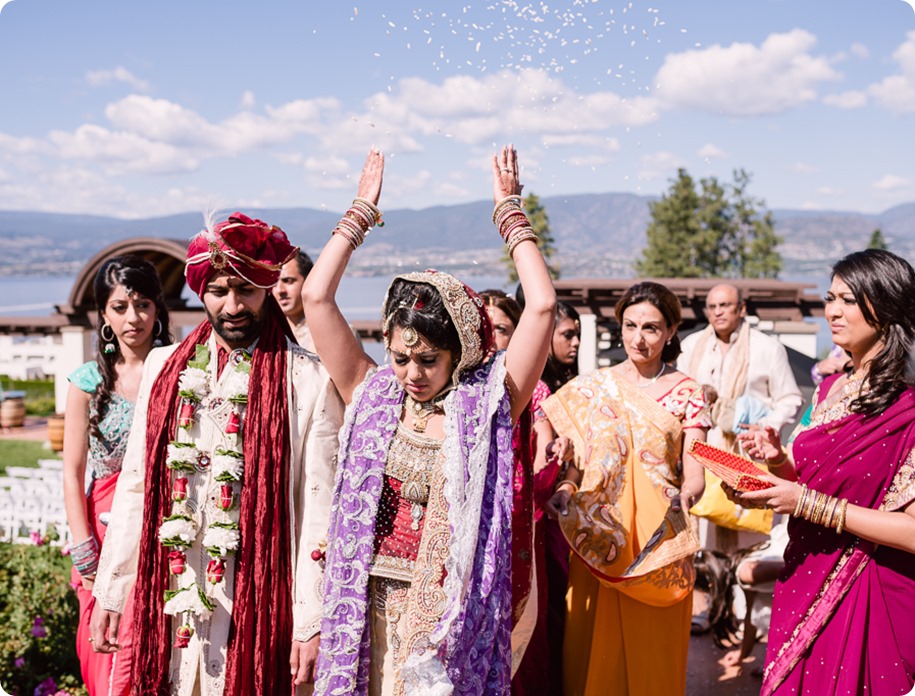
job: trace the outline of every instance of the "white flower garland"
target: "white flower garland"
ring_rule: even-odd
[[[164,613],[171,616],[176,616],[183,613],[192,613],[202,618],[208,619],[212,615],[213,605],[194,583],[171,593],[165,604]]]
[[[202,543],[212,559],[207,569],[207,585],[223,581],[226,557],[238,551],[240,541],[238,501],[244,470],[241,411],[248,398],[250,370],[250,354],[236,350],[229,356],[234,369],[225,377],[221,391],[234,405],[225,428],[225,439],[230,445],[211,453],[200,450],[190,438],[189,433],[196,418],[196,408],[210,393],[209,348],[198,344],[194,356],[179,376],[178,384],[180,399],[177,438],[168,445],[166,456],[167,467],[171,470],[169,494],[172,500],[172,515],[162,521],[159,531],[159,542],[170,548],[178,560],[172,567],[177,579],[186,571],[185,552],[198,538],[199,526],[187,501],[188,477],[211,467],[211,480],[215,482],[216,495],[207,495],[209,523],[204,531]],[[193,614],[202,619],[210,618],[214,606],[204,588],[197,582],[192,581],[177,589],[166,592],[165,614],[172,616]],[[175,647],[186,647],[193,631],[186,617],[176,634]]]

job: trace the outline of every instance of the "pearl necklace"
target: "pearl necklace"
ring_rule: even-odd
[[[666,372],[667,364],[662,361],[661,368],[657,374],[647,382],[643,383],[635,382],[637,387],[643,389],[647,388],[656,383],[661,376]],[[636,374],[637,381],[640,375],[634,365],[630,361],[630,366]]]

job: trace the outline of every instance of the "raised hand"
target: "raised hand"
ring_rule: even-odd
[[[494,202],[498,203],[508,196],[513,195],[520,195],[523,188],[519,181],[519,168],[516,150],[511,146],[504,146],[501,151],[495,154],[492,161],[493,167],[493,190]]]
[[[357,196],[366,199],[376,206],[379,201],[382,185],[384,166],[384,157],[382,152],[374,146],[369,152],[364,165],[360,179]]]
[[[738,434],[737,437],[742,448],[752,457],[756,459],[774,462],[782,456],[782,448],[778,433],[770,426],[761,427],[751,424],[746,431]]]

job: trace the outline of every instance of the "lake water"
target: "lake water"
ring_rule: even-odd
[[[43,316],[53,313],[54,305],[67,302],[75,277],[0,276],[0,316]],[[380,318],[381,305],[391,277],[379,277],[344,277],[338,293],[338,302],[346,317],[351,320],[370,320]],[[476,290],[499,288],[512,293],[515,287],[507,285],[504,277],[480,276],[468,276],[463,280]],[[813,320],[818,325],[817,350],[819,354],[828,351],[832,346],[825,320],[818,318]],[[828,278],[814,280],[807,278],[784,278],[796,282],[815,282],[817,286],[815,292],[824,293],[828,286]],[[193,305],[200,304],[194,297]]]
[[[0,278],[0,316],[43,316],[53,313],[55,305],[66,303],[76,277],[61,276],[57,277],[6,276]],[[338,303],[349,320],[368,320],[380,318],[381,307],[385,293],[391,281],[391,277],[343,277],[337,297]],[[477,276],[462,279],[476,290],[496,288],[512,291],[505,283],[505,277]],[[199,301],[194,298],[189,304],[199,306]],[[185,288],[185,298],[192,297],[189,290]]]

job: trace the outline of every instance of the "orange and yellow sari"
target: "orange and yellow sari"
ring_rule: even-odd
[[[680,458],[684,429],[709,427],[708,409],[700,386],[686,377],[657,402],[636,387],[616,377],[608,368],[575,378],[542,405],[556,432],[572,439],[582,479],[579,492],[572,496],[568,514],[559,521],[573,552],[567,598],[568,613],[563,654],[564,692],[567,696],[621,694],[684,694],[694,579],[693,554],[700,548],[685,511],[673,512],[669,503],[679,492],[682,476]]]

